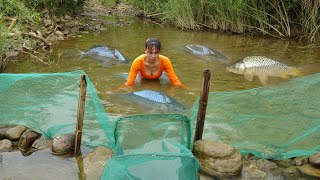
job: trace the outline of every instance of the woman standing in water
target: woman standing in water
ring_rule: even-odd
[[[152,80],[157,79],[162,75],[163,71],[165,71],[171,83],[175,86],[186,88],[180,81],[176,75],[173,69],[171,62],[167,57],[160,54],[161,46],[161,45],[160,41],[156,38],[150,38],[146,40],[145,47],[145,54],[143,54],[136,58],[132,63],[128,77],[127,81],[123,87],[128,86],[133,86],[137,75],[139,74],[142,78]]]

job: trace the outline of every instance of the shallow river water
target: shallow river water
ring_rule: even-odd
[[[244,89],[248,89],[261,86],[260,81],[256,78],[251,82],[247,81],[242,75],[230,73],[226,71],[226,66],[231,64],[246,56],[255,55],[263,55],[291,66],[304,66],[314,64],[319,62],[320,56],[319,46],[306,46],[297,42],[290,42],[277,39],[273,39],[260,37],[251,37],[208,32],[188,32],[136,20],[130,18],[124,20],[130,22],[130,25],[123,27],[109,27],[106,31],[82,34],[82,37],[70,38],[66,40],[58,42],[53,45],[55,55],[52,56],[50,62],[51,66],[42,63],[35,59],[26,58],[10,62],[6,72],[9,73],[20,73],[65,72],[79,69],[83,69],[89,76],[99,94],[99,96],[103,102],[108,113],[125,114],[143,113],[143,109],[134,108],[134,104],[122,101],[117,95],[123,93],[117,89],[125,82],[125,78],[119,77],[119,74],[128,73],[131,63],[125,64],[118,64],[107,67],[102,63],[94,58],[80,55],[80,51],[86,51],[92,47],[98,45],[103,45],[118,49],[130,62],[144,52],[144,46],[145,40],[149,37],[159,37],[162,43],[162,54],[168,57],[172,61],[176,74],[184,84],[191,89],[188,91],[180,89],[174,90],[173,95],[175,99],[189,107],[193,104],[194,100],[199,96],[199,91],[201,87],[203,69],[210,68],[212,73],[210,91],[228,91]],[[185,46],[189,44],[196,44],[203,45],[218,50],[226,55],[230,59],[227,61],[216,61],[203,57],[193,55],[186,51]],[[170,87],[151,82],[140,87],[135,87],[135,89],[151,89],[165,91]],[[269,84],[281,82],[281,78],[270,78]],[[311,73],[320,72],[320,68],[313,69]],[[115,18],[110,20],[120,20]]]
[[[252,37],[237,35],[228,35],[220,33],[206,32],[190,32],[141,21],[131,18],[120,17],[131,24],[127,26],[121,27],[108,27],[105,31],[85,33],[79,37],[69,38],[63,41],[57,42],[53,45],[54,52],[49,63],[50,66],[36,60],[25,57],[15,61],[11,61],[6,69],[5,73],[33,73],[56,72],[65,72],[82,69],[88,74],[90,79],[98,92],[98,94],[104,105],[107,113],[118,115],[129,115],[139,113],[144,113],[144,109],[118,96],[124,91],[119,91],[119,87],[125,83],[125,79],[118,75],[129,72],[130,64],[117,64],[110,66],[105,66],[99,61],[90,57],[81,56],[81,51],[85,51],[96,45],[102,45],[118,49],[130,62],[144,52],[144,43],[148,37],[158,37],[162,43],[162,54],[166,56],[171,60],[177,75],[184,84],[191,90],[175,89],[171,92],[173,97],[187,107],[191,107],[200,93],[203,70],[209,68],[212,74],[210,91],[229,91],[245,89],[249,89],[262,86],[258,79],[255,78],[252,82],[247,81],[242,75],[230,73],[226,71],[226,67],[231,64],[246,56],[255,55],[263,55],[288,65],[300,67],[312,65],[312,69],[307,73],[311,74],[320,72],[320,68],[317,64],[320,59],[320,49],[318,45],[308,46],[302,43],[262,37]],[[34,177],[42,177],[43,170],[35,171],[29,168],[31,163],[22,166],[27,168],[22,168],[13,163],[9,163],[6,159],[16,159],[19,161],[21,155],[16,152],[16,155],[3,155],[3,159],[0,163],[0,167],[2,172],[6,169],[7,174],[6,178],[21,179],[25,179],[23,174],[29,174],[33,173]],[[33,164],[41,163],[45,160],[52,162],[52,170],[49,168],[51,176],[44,179],[50,179],[62,173],[56,169],[65,168],[71,169],[69,179],[78,179],[78,167],[68,160],[61,168],[60,159],[47,156],[42,153],[40,158],[33,158]],[[227,61],[216,61],[203,57],[193,55],[186,51],[185,46],[190,44],[196,44],[203,45],[218,50],[226,55],[230,59]],[[161,86],[158,82],[151,82],[133,88],[137,90],[144,89],[152,89],[162,91],[167,91],[171,87],[168,85]],[[269,85],[286,81],[279,78],[269,78]],[[12,169],[17,168],[21,176],[16,176]],[[119,17],[114,17],[106,20],[114,21],[118,21]]]

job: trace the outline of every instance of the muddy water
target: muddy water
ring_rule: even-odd
[[[84,57],[79,55],[80,51],[85,51],[96,45],[103,45],[116,48],[128,59],[132,61],[136,57],[144,52],[144,43],[147,38],[151,36],[160,37],[163,49],[162,54],[170,58],[173,64],[176,73],[182,82],[191,89],[188,91],[177,89],[171,92],[177,100],[190,107],[198,96],[201,85],[203,69],[208,68],[212,70],[212,76],[211,91],[227,91],[252,88],[261,86],[260,82],[256,79],[252,82],[246,81],[242,75],[234,74],[225,71],[225,67],[242,58],[249,55],[264,55],[292,66],[303,66],[319,62],[320,56],[319,47],[306,47],[302,44],[274,39],[230,35],[208,32],[190,32],[182,31],[145,22],[139,22],[134,19],[124,19],[132,24],[125,27],[110,27],[105,31],[86,34],[82,34],[82,37],[72,38],[54,44],[55,55],[51,57],[50,62],[51,66],[46,65],[34,59],[22,59],[15,62],[11,62],[5,72],[12,73],[47,72],[58,72],[71,71],[77,69],[82,69],[86,71],[98,92],[101,99],[104,103],[108,113],[126,114],[141,113],[144,109],[135,109],[130,102],[124,102],[116,95],[123,92],[118,92],[118,87],[124,83],[125,79],[118,76],[119,74],[129,72],[130,64],[122,64],[106,67],[99,61],[91,57]],[[192,55],[186,51],[184,46],[190,44],[197,44],[204,45],[222,52],[229,57],[229,61],[214,61],[201,57]],[[139,87],[135,87],[135,89],[152,89],[166,91],[169,87],[160,85],[157,83],[152,83]],[[271,78],[270,83],[278,83],[280,78]],[[312,72],[320,71],[320,67]]]
[[[139,113],[144,113],[144,108],[122,99],[119,95],[125,92],[117,90],[126,80],[118,75],[129,71],[130,64],[118,64],[111,66],[105,66],[99,61],[90,57],[81,56],[79,51],[85,51],[96,45],[103,45],[116,48],[128,59],[131,61],[144,52],[144,44],[146,39],[151,36],[159,37],[162,43],[162,54],[170,58],[173,64],[176,73],[180,79],[191,90],[178,89],[174,89],[169,92],[175,99],[190,108],[199,95],[202,79],[202,71],[207,68],[211,69],[212,74],[210,91],[229,91],[254,88],[262,86],[257,78],[252,82],[246,81],[243,75],[233,74],[225,71],[225,67],[246,56],[253,55],[263,55],[287,64],[293,66],[305,66],[312,65],[309,72],[311,74],[320,72],[320,67],[312,64],[319,63],[320,57],[319,46],[306,46],[300,43],[260,37],[250,37],[207,32],[189,32],[139,21],[129,18],[124,20],[130,22],[130,25],[123,27],[108,27],[106,31],[83,34],[79,37],[71,38],[54,44],[54,54],[49,62],[49,66],[35,59],[25,58],[10,62],[6,70],[7,73],[24,73],[63,72],[79,69],[83,69],[89,76],[99,94],[99,96],[105,106],[106,112],[119,115],[125,115]],[[222,52],[229,57],[229,61],[214,61],[204,57],[195,56],[187,52],[184,47],[189,44],[197,44],[204,45]],[[154,82],[149,82],[140,86],[134,87],[135,90],[146,89],[151,89],[163,91],[167,91],[172,88],[168,85],[160,85]],[[271,85],[285,81],[278,78],[270,78],[269,84]],[[10,163],[6,169],[14,168],[16,166]],[[72,172],[71,174],[75,174],[73,178],[77,179],[78,175]],[[48,157],[51,162],[55,160]],[[61,166],[57,163],[56,167]],[[116,18],[113,20],[120,20]]]
[[[100,97],[103,102],[108,113],[125,114],[143,113],[143,109],[137,109],[134,104],[122,100],[117,95],[124,92],[119,92],[118,88],[125,82],[124,78],[119,77],[119,74],[129,72],[130,64],[121,64],[105,67],[100,61],[90,57],[84,57],[80,55],[80,51],[85,51],[96,45],[103,45],[116,48],[128,59],[131,61],[144,52],[144,44],[146,39],[151,36],[160,37],[162,44],[162,54],[170,58],[173,64],[176,73],[182,82],[191,89],[189,91],[178,89],[171,91],[172,95],[180,102],[190,107],[199,95],[199,91],[201,87],[203,69],[207,68],[211,69],[212,73],[211,91],[227,91],[243,89],[248,89],[261,86],[260,82],[256,79],[252,82],[248,82],[242,75],[234,74],[225,71],[226,66],[248,55],[264,55],[292,66],[305,66],[319,62],[320,56],[319,46],[307,47],[302,44],[275,39],[230,35],[208,32],[188,32],[144,22],[140,22],[133,19],[125,19],[125,21],[130,21],[130,25],[123,27],[110,27],[105,31],[86,34],[82,34],[82,37],[71,38],[54,44],[55,55],[51,56],[50,66],[42,63],[35,59],[30,59],[26,58],[11,62],[5,72],[12,73],[49,72],[58,72],[71,71],[77,69],[82,69],[86,71],[98,92]],[[204,45],[222,52],[229,57],[229,61],[213,61],[204,57],[195,56],[187,52],[184,47],[189,44],[197,44]],[[170,87],[158,85],[160,83],[150,83],[133,89],[152,89],[165,91]],[[281,82],[280,78],[270,78],[269,84]],[[311,73],[320,72],[320,68],[313,68]]]

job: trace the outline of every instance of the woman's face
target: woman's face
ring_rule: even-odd
[[[154,63],[158,62],[159,56],[159,49],[158,49],[154,46],[146,48],[145,52],[147,57],[147,61],[150,63]]]

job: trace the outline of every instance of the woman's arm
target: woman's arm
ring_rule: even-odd
[[[138,72],[140,69],[141,64],[140,61],[136,60],[134,60],[131,66],[130,70],[127,80],[128,81],[124,84],[127,86],[133,86]]]
[[[165,59],[164,59],[163,63],[164,67],[164,71],[165,70],[168,77],[171,83],[176,86],[181,86],[182,84],[178,78],[175,73],[172,65],[170,60],[167,58]]]

